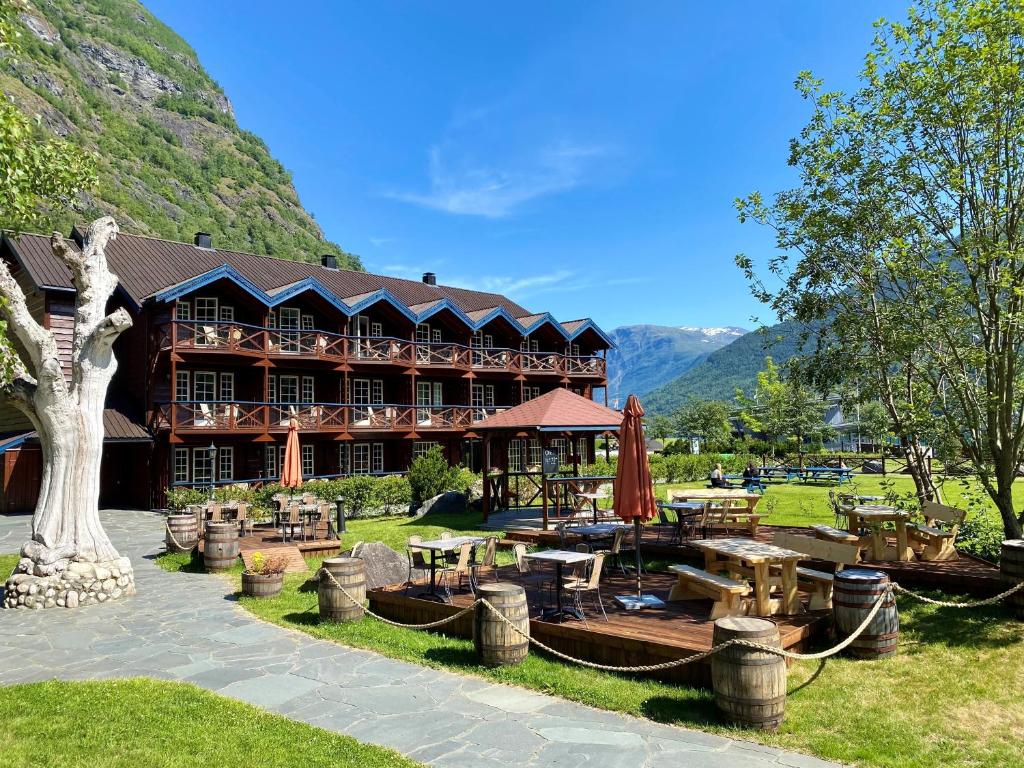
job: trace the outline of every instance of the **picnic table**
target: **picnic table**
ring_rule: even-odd
[[[756,535],[761,515],[756,513],[755,509],[762,496],[743,489],[712,488],[708,489],[676,490],[671,492],[671,503],[690,501],[705,501],[720,502],[727,500],[742,500],[746,502],[746,509],[734,508],[727,511],[723,522],[747,523],[751,537]]]
[[[768,480],[781,479],[787,482],[799,476],[799,468],[787,466],[763,466],[759,468],[760,476]]]
[[[759,476],[751,477],[745,477],[741,474],[727,474],[723,476],[725,480],[733,484],[733,487],[741,487],[746,490],[752,490],[756,489],[762,493],[766,488],[763,478]]]
[[[447,554],[459,550],[465,542],[471,543],[475,546],[484,542],[484,538],[468,536],[463,536],[426,541],[409,546],[413,549],[426,550],[430,552],[430,579],[429,588],[415,596],[447,603],[445,597],[437,593],[436,586],[436,574],[437,552]]]
[[[786,615],[796,615],[801,609],[797,584],[797,562],[807,557],[802,553],[774,545],[745,538],[725,538],[693,541],[692,545],[703,551],[705,556],[705,570],[711,573],[724,572],[732,579],[743,578],[752,579],[754,583],[754,611],[757,616],[768,616],[780,612]],[[770,596],[772,581],[771,569],[776,566],[781,572],[782,600],[773,602]]]
[[[551,618],[557,618],[560,622],[562,617],[567,615],[580,621],[584,620],[583,613],[574,607],[564,607],[562,601],[563,580],[564,565],[575,565],[592,560],[595,556],[591,553],[560,550],[550,550],[534,553],[528,553],[523,556],[525,559],[556,564],[556,582],[555,586],[556,598],[556,607],[543,610],[542,617],[546,619]]]
[[[853,474],[853,470],[846,467],[813,466],[804,468],[798,476],[803,482],[826,480],[833,480],[841,485],[844,482],[852,482]]]
[[[584,540],[601,539],[607,538],[613,535],[617,529],[630,527],[623,523],[597,523],[589,525],[569,527],[565,528],[566,535],[575,535]]]
[[[877,561],[913,561],[914,554],[908,543],[907,524],[911,514],[892,506],[874,504],[855,506],[848,514],[850,533],[858,533],[862,525],[871,531],[871,559]],[[887,522],[895,523],[897,544],[895,551],[888,547],[886,535],[882,525]]]

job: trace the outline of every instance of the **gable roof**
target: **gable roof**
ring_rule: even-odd
[[[541,431],[604,430],[617,430],[622,420],[621,413],[562,388],[556,388],[548,393],[490,417],[474,426],[474,430],[536,429]]]

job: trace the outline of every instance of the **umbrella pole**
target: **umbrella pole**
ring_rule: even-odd
[[[641,599],[641,565],[642,565],[640,548],[642,536],[641,527],[641,522],[639,517],[634,517],[635,531],[636,569],[637,591],[637,597]]]

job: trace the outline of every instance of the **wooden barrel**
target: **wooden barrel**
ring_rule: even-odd
[[[784,658],[775,654],[741,646],[731,646],[711,657],[712,684],[717,707],[730,722],[746,727],[770,730],[776,730],[783,721],[786,697],[786,664]],[[717,619],[713,632],[713,646],[734,639],[742,639],[765,645],[782,648],[777,624],[769,620],[736,616]]]
[[[529,645],[529,614],[525,590],[522,586],[510,583],[490,583],[477,585],[477,597],[485,599],[503,616],[509,620],[523,635],[511,628],[483,604],[477,604],[475,615],[473,637],[477,655],[483,665],[488,667],[509,666],[521,663],[527,657]]]
[[[833,616],[839,639],[845,639],[862,623],[879,598],[888,589],[889,577],[885,572],[867,569],[851,568],[835,573],[833,595]],[[848,652],[855,657],[867,659],[883,658],[895,655],[897,651],[899,628],[898,612],[894,595],[890,593],[874,619],[864,631],[848,648]]]
[[[207,572],[215,572],[228,570],[236,564],[239,553],[239,531],[237,523],[231,522],[219,522],[207,521],[205,529],[204,552],[204,567]]]
[[[327,574],[321,573],[318,586],[318,594],[319,614],[322,620],[345,622],[357,621],[363,618],[364,611],[363,604],[366,598],[366,586],[364,574],[364,562],[361,558],[343,557],[334,557],[323,560],[322,566],[345,591],[356,601],[356,605],[338,588]]]
[[[167,525],[165,539],[167,552],[188,552],[195,548],[198,541],[198,529],[195,516],[189,513],[169,514],[166,519]]]
[[[1002,545],[1000,565],[1001,577],[1005,589],[1009,589],[1018,583],[1024,581],[1024,539],[1003,541]],[[1017,618],[1024,619],[1024,589],[1005,599]]]

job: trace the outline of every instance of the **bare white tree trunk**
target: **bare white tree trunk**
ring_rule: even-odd
[[[32,604],[77,604],[93,597],[81,584],[107,582],[107,597],[125,594],[131,572],[103,530],[98,513],[99,483],[104,434],[103,413],[107,390],[117,366],[111,347],[118,336],[133,323],[124,308],[107,315],[105,307],[119,280],[108,269],[104,248],[119,232],[113,218],[104,216],[91,224],[80,252],[75,250],[56,232],[50,241],[55,255],[70,267],[77,292],[70,383],[64,376],[54,336],[31,316],[22,291],[4,263],[0,262],[0,295],[9,330],[19,341],[24,354],[15,355],[14,376],[2,390],[12,402],[30,418],[38,433],[43,459],[42,483],[32,525],[32,538],[22,548],[22,559],[7,586],[8,598],[20,590],[24,597],[40,595]],[[50,577],[51,581],[36,583],[21,577]]]

